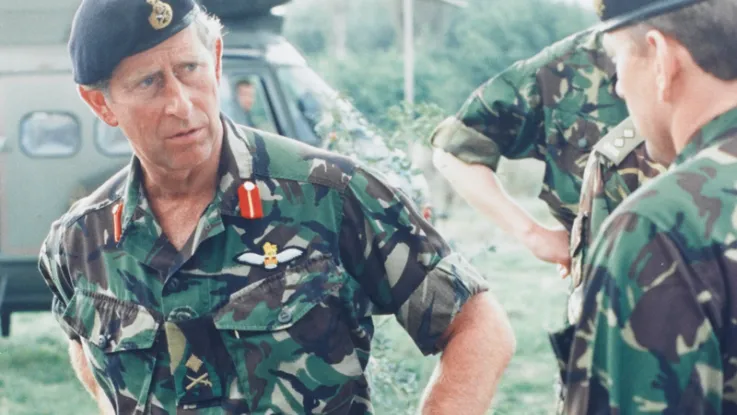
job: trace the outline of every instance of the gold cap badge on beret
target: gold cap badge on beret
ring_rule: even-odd
[[[601,18],[603,17],[605,9],[605,5],[603,0],[594,0],[594,8],[598,16]]]
[[[170,5],[160,0],[146,0],[153,8],[151,15],[149,17],[149,21],[152,27],[157,30],[160,30],[167,27],[171,22],[173,18],[173,13],[172,9]]]
[[[597,30],[601,32],[608,32],[638,23],[657,16],[673,12],[679,9],[697,4],[708,0],[592,0],[595,10],[598,15],[602,23],[597,26]]]

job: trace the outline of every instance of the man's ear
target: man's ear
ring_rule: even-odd
[[[656,78],[656,87],[658,98],[661,102],[667,102],[671,100],[675,81],[682,67],[677,57],[677,51],[675,45],[660,32],[655,30],[651,30],[646,35],[648,44],[654,52],[654,67]]]
[[[98,117],[107,124],[115,128],[118,124],[117,118],[113,113],[108,106],[105,94],[101,91],[83,86],[78,86],[78,91],[81,97]]]
[[[214,51],[216,78],[218,83],[220,82],[222,74],[222,60],[223,44],[222,37],[219,37],[215,42],[215,46]]]

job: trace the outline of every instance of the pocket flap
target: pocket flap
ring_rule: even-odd
[[[342,276],[329,256],[316,260],[312,260],[302,266],[275,274],[247,286],[231,295],[228,303],[217,312],[214,318],[216,328],[223,330],[250,331],[275,331],[289,328],[329,295],[336,295],[343,285]]]
[[[123,351],[148,349],[153,346],[159,329],[160,323],[148,309],[135,303],[124,301],[102,294],[79,290],[75,293],[62,317],[67,324],[80,336],[107,353],[114,353]]]

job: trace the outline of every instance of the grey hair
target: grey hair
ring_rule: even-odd
[[[202,43],[209,51],[214,52],[215,45],[217,40],[223,36],[223,26],[220,20],[217,16],[208,13],[198,6],[196,6],[192,13],[194,13],[193,22],[192,24],[196,30],[199,39]],[[88,89],[100,91],[107,96],[109,96],[110,84],[110,79],[109,77],[90,85],[83,86]]]
[[[737,19],[737,2],[730,0],[704,0],[693,5],[665,14],[648,19],[628,29],[630,35],[638,45],[642,45],[647,32],[654,29],[676,40],[686,48],[701,69],[724,81],[728,81],[737,79]]]

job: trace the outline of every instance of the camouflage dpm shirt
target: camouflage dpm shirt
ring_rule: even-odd
[[[737,255],[735,249],[737,236],[737,108],[718,116],[702,128],[677,157],[670,169],[630,196],[605,223],[585,262],[585,293],[581,318],[575,329],[565,377],[568,391],[564,413],[575,414],[613,413],[630,414],[660,413],[671,414],[737,414]]]
[[[571,232],[571,265],[570,274],[571,286],[565,318],[566,325],[576,324],[580,315],[583,297],[582,270],[583,262],[593,240],[598,235],[605,220],[627,197],[651,179],[665,171],[665,167],[650,158],[645,148],[644,137],[638,135],[630,117],[611,130],[594,146],[584,172],[579,210]],[[551,338],[553,348],[559,356],[567,356],[567,351],[572,341],[573,330],[567,330],[565,336],[558,336],[554,332]],[[563,414],[563,400],[565,396],[565,390],[562,386],[563,379],[558,378],[556,384],[558,391],[557,413]],[[565,373],[566,361],[558,360],[561,373]]]
[[[218,190],[183,249],[177,251],[162,233],[142,190],[140,165],[136,161],[54,223],[41,251],[40,268],[54,295],[53,312],[71,339],[80,339],[95,377],[119,414],[238,414],[297,413],[368,414],[373,412],[365,373],[373,331],[372,314],[394,314],[424,354],[439,352],[441,336],[464,303],[475,294],[486,290],[484,280],[424,221],[402,194],[347,158],[313,148],[282,137],[267,135],[233,125],[226,119]],[[240,209],[239,188],[260,193],[245,208],[250,216],[261,204],[262,218],[248,218]],[[120,240],[116,243],[114,216],[120,207]]]
[[[584,171],[578,213],[572,229],[570,249],[571,255],[571,286],[575,294],[581,293],[582,264],[591,242],[598,234],[605,219],[631,194],[651,179],[664,172],[666,167],[652,160],[647,153],[643,137],[637,133],[632,120],[628,118],[611,130],[594,147]],[[574,325],[580,310],[580,298],[574,294],[569,309],[569,321]]]
[[[599,35],[592,31],[584,31],[570,36],[548,47],[530,59],[518,62],[488,81],[472,94],[455,117],[448,118],[436,128],[431,138],[433,146],[442,149],[467,163],[485,165],[495,171],[502,156],[511,159],[535,158],[546,164],[543,186],[540,197],[550,208],[553,215],[570,231],[578,207],[583,170],[593,145],[613,127],[627,116],[626,105],[614,92],[614,67],[602,48]]]

